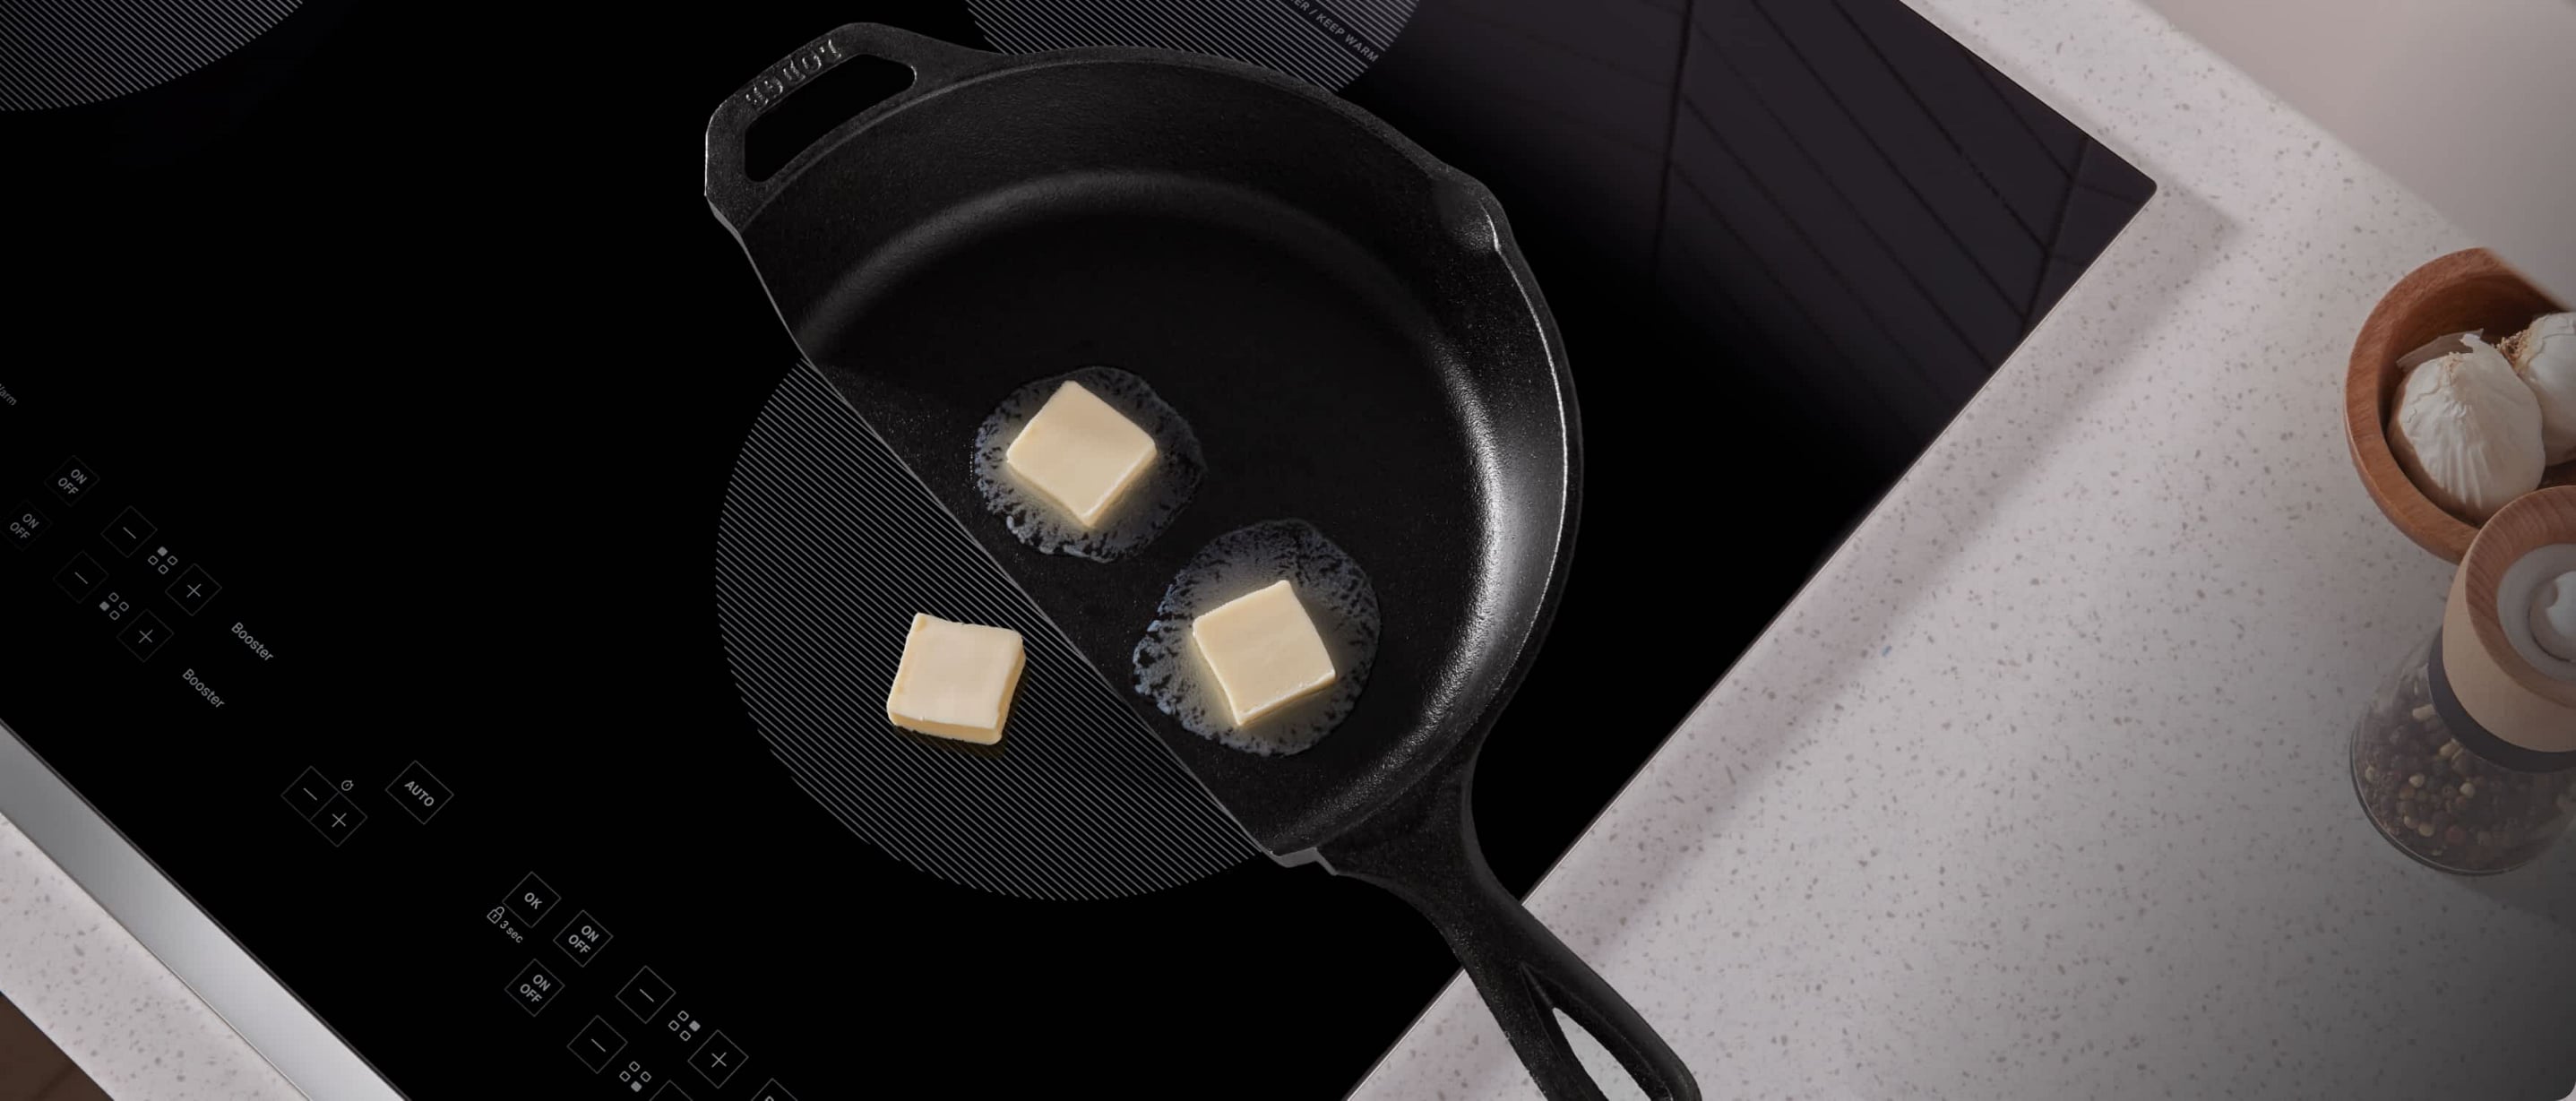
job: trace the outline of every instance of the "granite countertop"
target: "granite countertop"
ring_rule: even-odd
[[[134,1101],[279,1101],[301,1097],[192,992],[12,824],[0,818],[0,992],[112,1097]]]
[[[2378,679],[2435,625],[2449,572],[2381,520],[2352,473],[2340,433],[2342,357],[2376,295],[2413,265],[2467,243],[2433,211],[2132,0],[1911,0],[1925,14],[2161,182],[2160,194],[1534,894],[1531,906],[1663,1028],[1713,1097],[2424,1097],[2556,1101],[2576,1082],[2576,844],[2523,872],[2476,882],[2426,872],[2377,837],[2358,810],[2342,758],[2351,725]],[[296,1094],[13,827],[0,822],[0,989],[115,1097],[272,1100]],[[1369,1099],[1536,1097],[1472,990],[1454,983],[1359,1092]]]

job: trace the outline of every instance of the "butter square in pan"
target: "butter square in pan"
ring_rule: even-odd
[[[1154,462],[1159,451],[1153,438],[1117,410],[1074,381],[1063,383],[1009,445],[1004,458],[1009,469],[1087,528],[1093,527]]]
[[[1196,618],[1191,627],[1191,638],[1227,703],[1236,727],[1247,725],[1335,683],[1339,677],[1321,636],[1289,581],[1283,580],[1230,601]]]
[[[941,737],[988,745],[999,742],[1025,661],[1022,636],[1010,629],[953,622],[922,614],[915,614],[886,704],[887,720],[897,727]]]

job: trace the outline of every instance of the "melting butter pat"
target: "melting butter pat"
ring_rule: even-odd
[[[1289,581],[1283,580],[1228,602],[1196,618],[1191,627],[1192,641],[1229,707],[1235,725],[1244,726],[1336,683],[1338,676],[1320,634]]]
[[[922,614],[915,614],[886,704],[887,719],[892,725],[926,734],[987,745],[999,742],[1025,661],[1022,637],[1010,629],[953,622]]]
[[[1095,526],[1119,497],[1143,475],[1159,454],[1153,437],[1075,381],[1062,384],[1007,448],[1004,464],[1033,488],[1066,511],[1085,529]]]

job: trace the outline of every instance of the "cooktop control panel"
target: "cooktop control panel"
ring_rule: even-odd
[[[616,939],[608,924],[587,908],[577,908],[533,870],[518,879],[503,898],[481,915],[502,955],[515,958],[521,948],[529,954],[501,989],[504,999],[531,1018],[547,1019],[570,1032],[565,1046],[575,1062],[593,1074],[608,1075],[631,1092],[658,1098],[684,1098],[690,1088],[722,1090],[746,1073],[752,1058],[737,1039],[711,1023],[705,1006],[695,1006],[651,964],[630,962],[639,952],[625,949],[614,963],[603,963]],[[772,1078],[751,1095],[757,1101],[792,1101],[793,1095]]]
[[[225,589],[210,568],[172,547],[188,545],[185,533],[164,532],[138,502],[78,454],[69,454],[36,480],[45,496],[28,495],[7,511],[9,545],[49,567],[51,583],[66,599],[90,612],[97,630],[138,663],[150,664],[170,651],[181,634],[173,622],[190,624],[190,635],[221,644],[228,629],[207,614]],[[222,695],[189,660],[217,648],[198,641],[162,661],[211,708],[226,706]],[[228,627],[231,637],[248,642],[261,661],[274,657],[256,643],[240,621]],[[205,616],[207,629],[195,624]]]
[[[472,1036],[486,1059],[494,1041],[516,1049],[524,1087],[552,1097],[585,1080],[602,1096],[796,1101],[787,1055],[794,1038],[768,1035],[757,1016],[727,1010],[742,993],[708,977],[705,939],[732,931],[671,926],[667,899],[757,868],[698,853],[691,813],[666,785],[634,806],[659,857],[619,867],[596,860],[612,829],[599,820],[564,828],[565,784],[618,783],[615,768],[561,769],[539,756],[455,760],[457,729],[409,723],[387,709],[350,706],[379,693],[394,699],[474,672],[475,662],[425,663],[386,640],[411,634],[399,612],[423,571],[363,538],[331,554],[327,571],[307,540],[335,523],[326,512],[294,530],[223,516],[221,489],[190,486],[192,475],[41,407],[47,396],[20,382],[0,392],[0,484],[10,561],[0,571],[0,620],[58,641],[39,664],[0,673],[10,719],[48,761],[195,894],[225,899],[232,884],[267,894],[257,910],[213,908],[279,976],[344,1032],[364,1030],[365,1014],[329,1014],[335,996],[456,1004],[417,1017]],[[632,752],[652,738],[587,742],[586,754]],[[272,924],[264,918],[301,907],[326,920]],[[546,870],[502,863],[533,854],[562,857]],[[478,656],[437,634],[445,653]]]

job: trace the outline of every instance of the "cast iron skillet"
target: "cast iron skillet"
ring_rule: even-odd
[[[1550,1012],[1558,1008],[1590,1030],[1656,1098],[1698,1098],[1691,1074],[1635,1010],[1501,888],[1482,858],[1469,808],[1472,769],[1484,735],[1528,667],[1559,596],[1575,528],[1580,452],[1572,389],[1556,329],[1491,194],[1362,111],[1304,84],[1235,62],[1149,49],[1085,49],[1005,58],[874,25],[849,25],[817,39],[723,102],[707,129],[706,197],[739,239],[800,348],[1093,663],[1117,684],[1169,578],[1207,538],[1263,519],[1302,517],[1352,553],[1373,578],[1386,618],[1377,664],[1355,714],[1317,747],[1289,757],[1250,756],[1203,739],[1131,696],[1171,751],[1269,854],[1373,882],[1401,896],[1437,925],[1549,1098],[1601,1098]],[[1015,386],[1097,362],[1139,373],[1194,424],[1209,469],[1190,506],[1152,545],[1109,564],[1042,555],[1020,544],[981,506],[967,463],[976,424]],[[744,174],[744,139],[753,121],[810,77],[861,55],[894,60],[916,74],[911,86],[841,124],[763,181]]]

